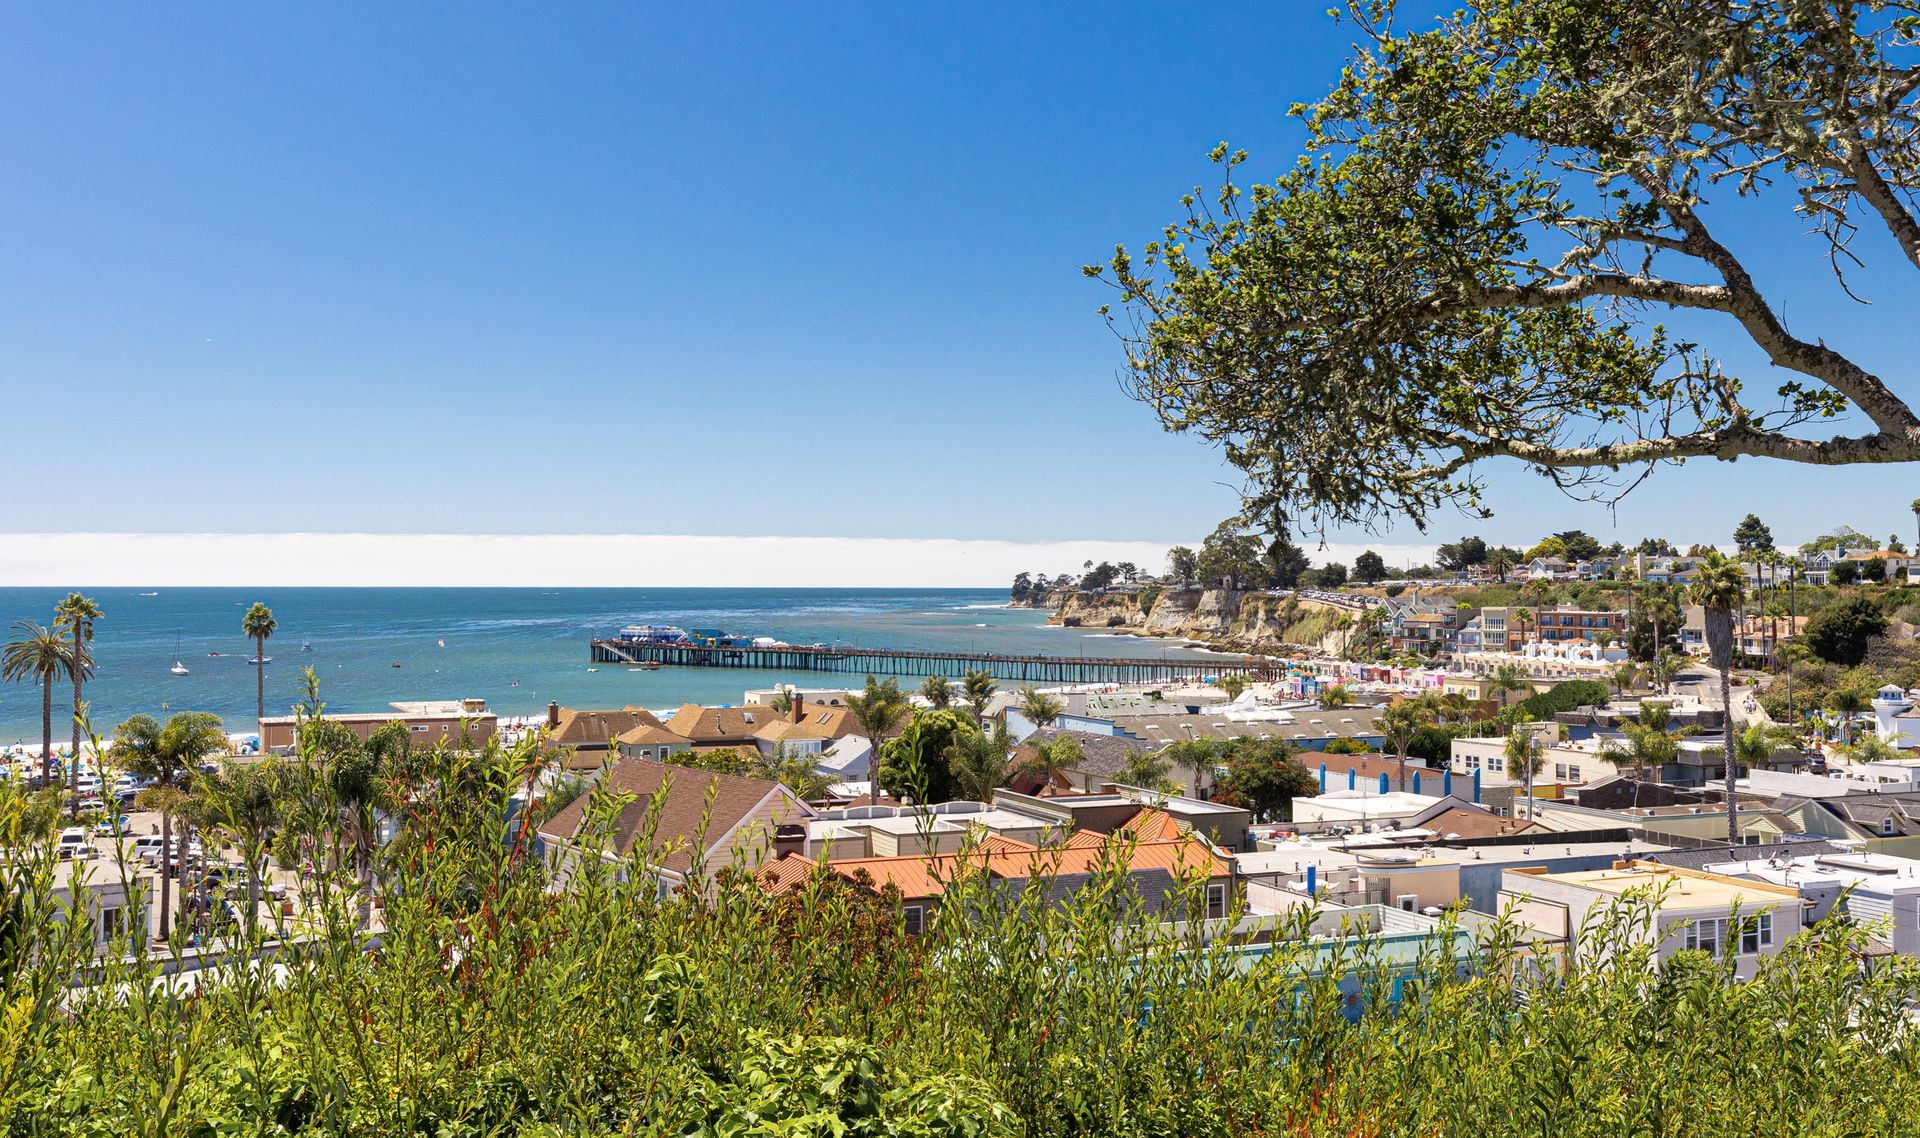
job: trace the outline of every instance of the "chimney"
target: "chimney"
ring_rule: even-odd
[[[549,707],[547,713],[547,724],[549,728],[555,728],[559,727],[560,711],[557,701],[550,701]]]
[[[792,723],[800,725],[804,716],[804,708],[803,701],[797,690],[790,689],[791,700],[790,715]]]

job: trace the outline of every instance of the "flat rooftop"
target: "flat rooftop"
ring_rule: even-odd
[[[1623,867],[1539,875],[1547,880],[1616,896],[1635,890],[1663,890],[1664,903],[1669,906],[1726,910],[1733,907],[1800,899],[1797,890],[1783,886],[1637,861]]]

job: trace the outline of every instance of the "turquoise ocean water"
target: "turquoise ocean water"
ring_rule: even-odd
[[[88,589],[105,614],[96,631],[97,678],[86,689],[95,725],[103,734],[131,713],[212,710],[234,730],[251,730],[256,698],[251,644],[240,632],[241,616],[256,599],[273,608],[280,628],[269,643],[266,674],[268,714],[283,712],[299,698],[301,669],[312,666],[330,709],[375,712],[395,700],[481,697],[502,715],[535,714],[555,699],[564,706],[665,708],[685,702],[739,703],[743,690],[787,680],[812,686],[857,686],[861,676],[673,668],[644,673],[610,665],[588,673],[588,640],[638,622],[710,627],[797,643],[839,643],[863,647],[1101,656],[1194,655],[1167,642],[1101,635],[1096,631],[1046,627],[1043,611],[1001,608],[1006,594],[995,590],[567,589]],[[38,742],[41,693],[24,685],[0,685],[0,742]],[[52,607],[65,591],[0,588],[0,620],[51,620]],[[67,737],[66,694],[55,692],[55,739]],[[189,676],[170,675],[176,645]]]

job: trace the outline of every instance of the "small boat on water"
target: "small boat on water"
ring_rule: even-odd
[[[586,668],[586,671],[591,673],[599,671],[597,667],[590,667],[592,666]]]
[[[396,661],[391,663],[390,667],[397,669],[401,667],[401,663]]]
[[[299,649],[300,652],[308,652],[312,651],[310,641],[304,639]]]
[[[189,669],[185,666],[180,657],[179,646],[179,637],[176,635],[176,647],[175,658],[169,670],[172,675],[179,676],[184,676],[189,674]]]
[[[267,664],[273,662],[273,657],[267,657],[263,658],[255,657],[250,659],[246,662],[250,665],[258,665]]]

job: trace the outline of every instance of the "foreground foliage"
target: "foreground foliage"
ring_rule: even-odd
[[[660,898],[639,865],[587,867],[566,896],[551,894],[514,796],[528,785],[538,752],[413,755],[387,801],[404,834],[375,857],[378,918],[361,933],[354,828],[323,820],[306,844],[340,844],[309,891],[312,919],[263,921],[259,939],[284,942],[272,965],[216,967],[190,982],[163,976],[180,957],[122,941],[127,960],[90,971],[84,926],[58,920],[48,847],[19,828],[24,799],[6,800],[5,910],[0,910],[0,1133],[16,1135],[538,1134],[1043,1135],[1419,1134],[1552,1135],[1889,1134],[1907,1132],[1920,1085],[1910,1010],[1920,982],[1905,960],[1862,971],[1857,932],[1835,929],[1794,943],[1752,983],[1735,986],[1715,962],[1693,956],[1656,972],[1626,935],[1645,910],[1625,909],[1594,936],[1619,938],[1610,963],[1514,997],[1527,955],[1508,930],[1493,934],[1479,968],[1431,946],[1408,976],[1389,976],[1384,945],[1363,939],[1324,953],[1296,937],[1257,957],[1203,940],[1198,928],[1139,921],[1160,899],[1134,895],[1119,872],[1103,873],[1060,907],[1041,883],[1014,895],[955,880],[936,928],[924,938],[904,934],[888,901],[822,881],[778,900],[728,872],[711,897]],[[344,819],[326,777],[315,777],[310,818]],[[618,803],[597,794],[588,816],[608,818]]]

